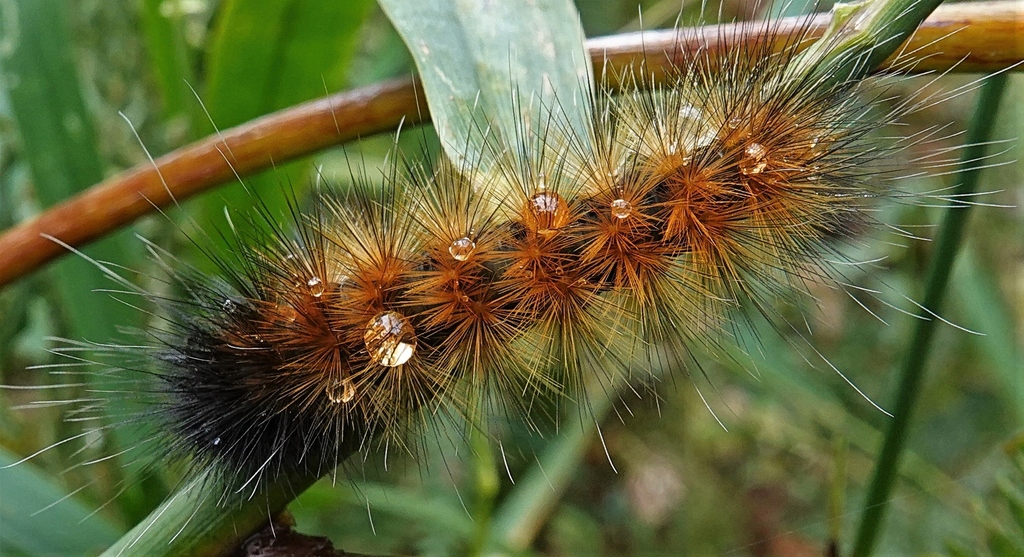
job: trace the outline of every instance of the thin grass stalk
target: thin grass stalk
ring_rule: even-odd
[[[863,509],[852,556],[867,557],[872,554],[882,530],[905,447],[914,410],[920,397],[925,369],[938,321],[933,316],[940,314],[952,268],[961,244],[971,207],[952,202],[946,210],[935,239],[934,249],[926,277],[926,292],[912,339],[902,365],[900,382],[895,403],[892,409],[894,417],[889,423],[883,446],[876,459],[875,470]],[[1007,75],[1003,73],[990,77],[981,88],[968,134],[967,145],[963,154],[958,186],[950,194],[951,198],[962,200],[976,192],[981,171],[976,162],[984,157],[998,111],[998,105],[1005,89]]]

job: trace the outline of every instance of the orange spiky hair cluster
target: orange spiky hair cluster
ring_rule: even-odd
[[[687,54],[659,86],[636,79],[619,91],[603,90],[592,96],[590,129],[583,135],[561,127],[553,109],[549,129],[486,142],[496,166],[487,170],[456,164],[394,166],[381,189],[364,183],[348,194],[318,193],[307,216],[293,216],[294,231],[283,230],[265,210],[258,213],[270,233],[238,238],[230,256],[212,255],[224,275],[215,279],[187,269],[176,274],[183,300],[153,299],[166,308],[168,323],[150,352],[158,364],[157,404],[150,409],[169,455],[187,455],[195,467],[219,473],[227,490],[253,489],[282,474],[327,472],[356,451],[378,443],[404,445],[407,426],[444,414],[474,414],[484,396],[527,418],[539,398],[583,396],[591,383],[608,388],[691,362],[690,350],[724,343],[730,321],[747,309],[773,316],[777,301],[798,299],[808,282],[831,274],[829,259],[841,259],[834,244],[868,222],[871,203],[885,192],[886,156],[901,145],[877,146],[867,133],[907,115],[912,103],[879,110],[864,94],[879,96],[885,81],[836,78],[834,70],[850,60],[799,58],[800,37],[777,51],[773,34],[752,46],[732,45],[725,57],[713,58],[703,50]]]

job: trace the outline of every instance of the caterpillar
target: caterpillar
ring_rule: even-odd
[[[728,308],[743,303],[766,307],[768,296],[791,297],[815,273],[809,258],[828,249],[827,241],[863,223],[867,201],[882,195],[851,172],[878,155],[863,148],[863,136],[878,120],[863,121],[864,106],[851,100],[861,81],[820,88],[783,82],[763,67],[785,68],[795,53],[746,52],[716,68],[699,55],[685,64],[688,69],[662,90],[640,89],[595,102],[594,147],[550,145],[544,137],[523,136],[494,154],[501,161],[494,177],[475,176],[449,166],[413,169],[410,178],[393,169],[379,193],[364,183],[340,198],[328,192],[316,195],[310,215],[293,218],[291,229],[236,241],[231,259],[216,258],[223,280],[179,272],[183,299],[169,302],[169,331],[157,333],[161,430],[171,434],[163,445],[173,454],[190,454],[198,467],[223,470],[222,484],[230,491],[262,484],[265,476],[335,469],[352,449],[379,443],[401,445],[405,421],[470,405],[490,391],[525,410],[543,395],[581,397],[586,375],[603,368],[601,381],[609,389],[623,376],[651,374],[657,358],[683,363],[694,342],[716,343]],[[460,393],[460,379],[473,393]]]
[[[133,305],[138,296],[156,308],[165,325],[144,333],[143,342],[122,345],[75,343],[66,354],[89,350],[88,363],[110,366],[103,372],[126,378],[130,391],[105,394],[145,399],[144,418],[152,424],[156,459],[184,462],[188,479],[210,476],[222,502],[255,495],[284,476],[323,476],[356,454],[382,450],[415,451],[415,430],[436,420],[478,421],[489,403],[527,423],[562,400],[575,400],[585,414],[588,391],[653,388],[662,373],[702,374],[701,358],[721,352],[751,315],[765,315],[781,328],[792,327],[777,307],[810,298],[811,286],[827,280],[843,289],[844,242],[880,225],[873,216],[880,200],[910,197],[889,187],[904,152],[947,140],[941,127],[887,142],[871,132],[903,121],[936,99],[889,100],[892,73],[863,79],[836,77],[840,69],[867,60],[803,55],[804,35],[778,46],[769,23],[766,38],[753,44],[729,44],[721,56],[685,51],[662,83],[649,83],[642,67],[618,88],[587,92],[591,117],[584,135],[564,123],[558,106],[526,107],[543,113],[541,129],[523,128],[508,136],[481,131],[483,151],[497,164],[482,171],[472,159],[423,163],[395,152],[382,186],[356,171],[348,191],[317,190],[306,206],[296,200],[285,221],[255,200],[255,212],[233,216],[257,224],[231,236],[228,252],[205,251],[219,271],[212,277],[148,243],[151,255],[170,272],[169,296],[140,288],[109,264],[95,263],[123,288],[114,295]],[[942,170],[944,151],[914,161]],[[131,378],[140,372],[154,377],[144,390]]]

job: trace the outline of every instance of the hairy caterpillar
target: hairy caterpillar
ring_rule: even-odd
[[[264,481],[295,472],[320,474],[336,466],[350,450],[384,444],[404,443],[406,422],[446,411],[471,415],[484,392],[525,414],[538,397],[581,397],[586,376],[600,367],[599,383],[610,389],[623,378],[643,378],[675,362],[688,361],[694,344],[716,349],[743,305],[773,316],[775,299],[794,299],[831,264],[812,264],[831,244],[865,224],[872,199],[885,193],[862,182],[862,165],[880,160],[864,134],[879,121],[898,121],[914,108],[905,103],[871,119],[853,93],[876,82],[786,82],[784,70],[796,55],[796,43],[771,55],[767,41],[717,62],[694,54],[664,88],[628,87],[620,94],[600,93],[594,100],[593,138],[576,137],[553,122],[551,134],[528,131],[488,146],[501,164],[493,175],[479,175],[445,164],[388,175],[384,189],[317,197],[310,217],[296,217],[296,234],[280,228],[268,236],[239,238],[237,261],[223,261],[224,282],[184,270],[178,275],[188,297],[168,303],[171,329],[157,333],[162,390],[156,416],[164,412],[169,454],[191,454],[194,466],[221,474],[225,492],[257,490]],[[253,216],[275,224],[276,215]]]

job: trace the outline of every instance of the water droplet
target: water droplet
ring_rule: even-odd
[[[727,125],[730,129],[736,130],[741,126],[743,122],[741,118],[737,117],[733,117],[728,120]]]
[[[767,166],[767,149],[762,145],[755,142],[748,145],[745,149],[743,158],[739,164],[741,172],[745,175],[754,175],[763,172]]]
[[[611,201],[611,214],[618,219],[624,219],[629,217],[632,212],[632,207],[631,203],[621,198]]]
[[[389,367],[397,367],[409,361],[415,352],[416,344],[415,332],[411,323],[400,313],[393,311],[387,311],[379,314],[369,321],[364,332],[364,342],[372,360],[377,364]]]
[[[306,283],[312,296],[317,298],[321,297],[325,290],[325,287],[322,281],[319,277],[313,276]]]
[[[334,381],[325,388],[325,392],[331,402],[335,404],[352,402],[356,395],[356,388],[350,377],[347,377],[340,381]]]
[[[295,322],[298,316],[298,312],[289,303],[282,303],[277,306],[278,321],[288,324]]]
[[[464,303],[468,303],[470,299],[469,299],[468,295],[464,294],[461,294],[459,298]]]
[[[688,139],[692,139],[692,144],[689,150],[704,148],[710,145],[714,140],[716,136],[716,130],[709,126],[700,110],[688,104],[684,104],[680,107],[679,114],[679,128],[688,133]],[[685,157],[683,161],[684,165],[689,164],[690,157]]]
[[[220,444],[221,443],[221,439],[220,437],[216,437],[212,442],[212,445],[216,446]]]
[[[567,223],[569,216],[568,208],[564,200],[557,193],[541,191],[535,194],[528,200],[527,207],[533,217],[534,230],[541,235],[550,236]]]
[[[234,313],[237,308],[237,304],[233,300],[229,299],[225,299],[222,305],[223,311],[227,313]]]
[[[477,245],[468,237],[462,237],[452,242],[448,249],[451,256],[458,261],[465,261],[469,259]]]

